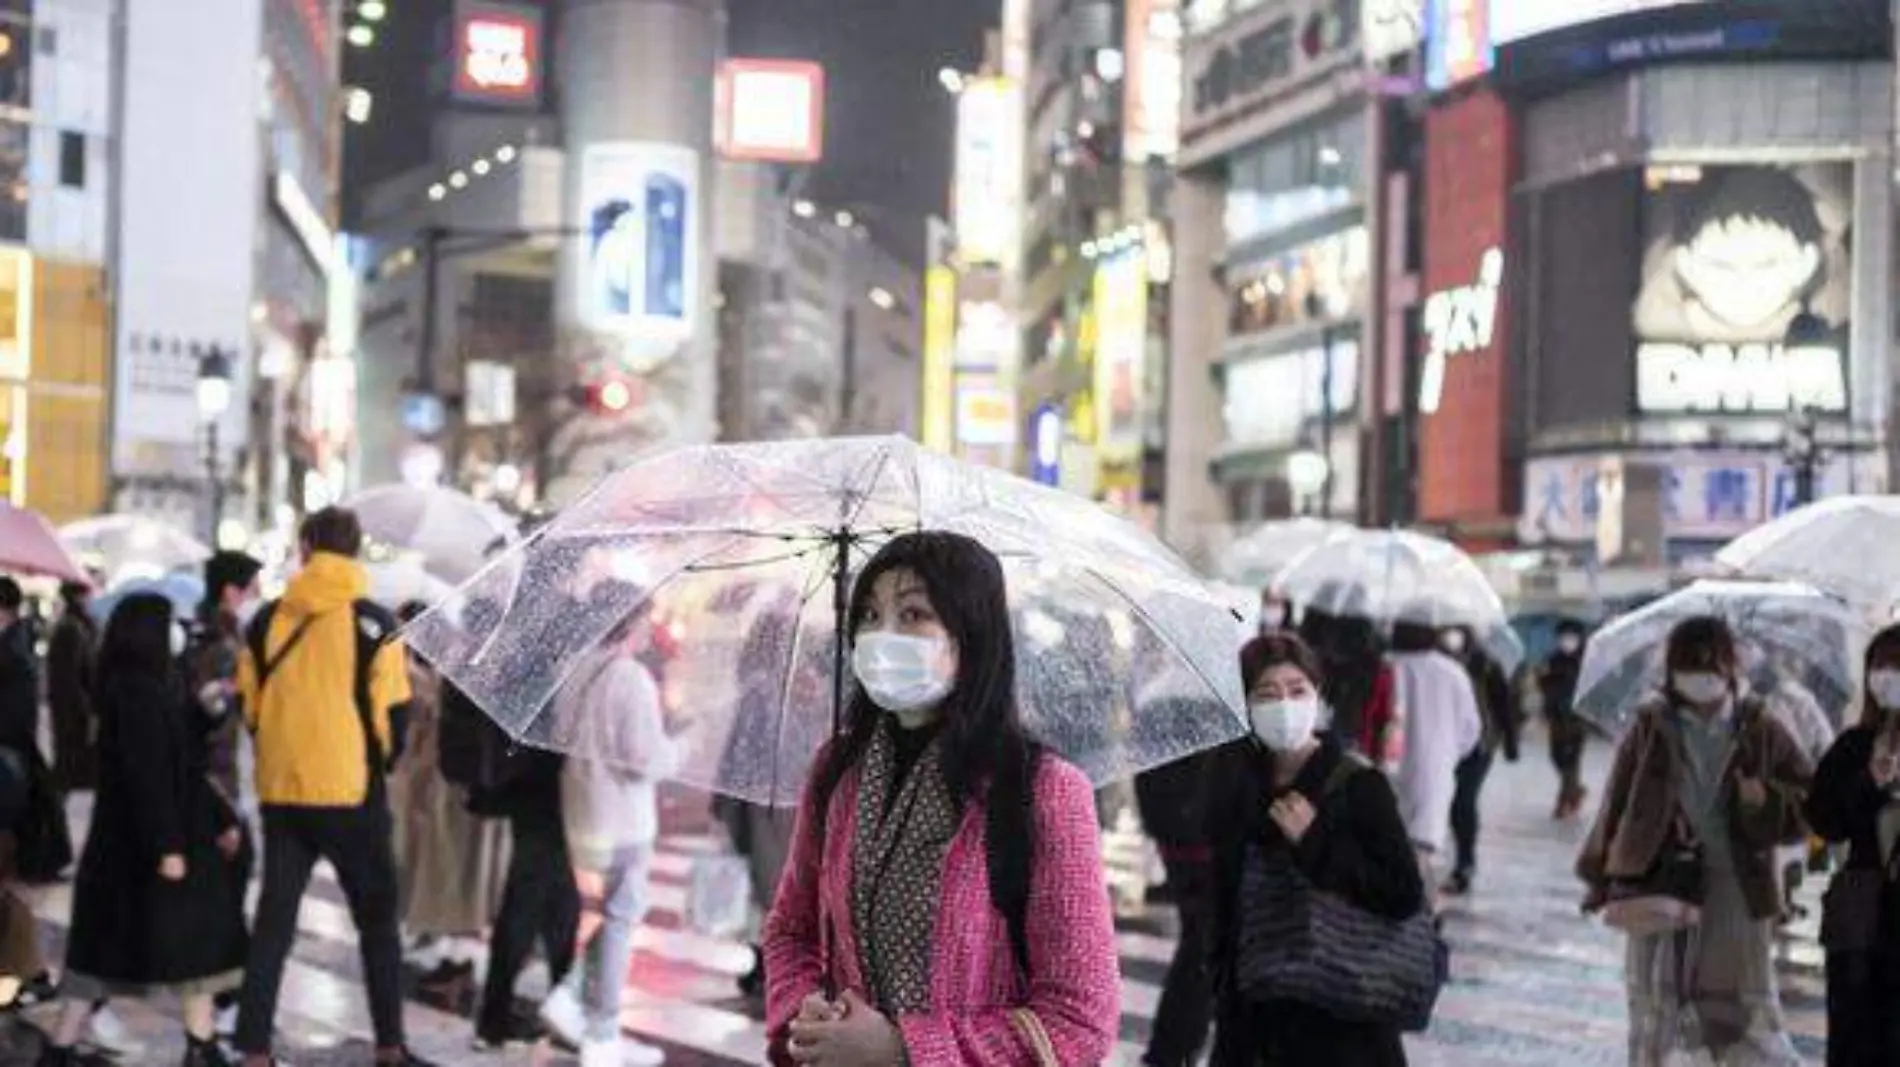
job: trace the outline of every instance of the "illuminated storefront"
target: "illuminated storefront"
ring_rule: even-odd
[[[103,272],[95,266],[37,259],[21,249],[0,249],[0,499],[40,511],[56,522],[70,521],[99,511],[106,497],[106,403],[108,392],[108,354]]]

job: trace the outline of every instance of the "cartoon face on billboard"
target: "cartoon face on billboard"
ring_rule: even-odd
[[[1811,194],[1788,172],[1769,168],[1739,168],[1725,171],[1705,183],[1680,229],[1682,240],[1674,251],[1673,271],[1683,290],[1683,311],[1696,335],[1762,331],[1791,318],[1822,278],[1822,228]]]

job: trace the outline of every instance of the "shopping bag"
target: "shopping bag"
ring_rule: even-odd
[[[690,929],[712,937],[733,937],[744,930],[749,918],[751,899],[749,867],[744,857],[728,854],[695,856],[691,867],[685,918]]]

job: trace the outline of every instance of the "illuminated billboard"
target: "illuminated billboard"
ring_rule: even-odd
[[[958,258],[965,264],[1013,264],[1020,256],[1024,175],[1022,102],[1019,87],[1005,78],[983,78],[969,83],[958,97],[953,212]]]
[[[1588,22],[1617,17],[1643,11],[1707,2],[1707,0],[1488,0],[1490,41],[1495,45],[1502,45]]]
[[[452,57],[453,64],[452,95],[458,102],[532,108],[540,104],[543,69],[543,15],[538,7],[487,0],[457,0],[453,20]]]
[[[795,164],[814,163],[822,159],[824,138],[825,72],[820,64],[801,61],[752,59],[732,59],[721,63],[717,85],[716,136],[719,154],[728,159]]]
[[[1092,389],[1096,422],[1094,437],[1101,461],[1110,464],[1138,461],[1142,447],[1142,401],[1147,343],[1147,281],[1145,257],[1138,252],[1128,252],[1106,259],[1096,270],[1093,289],[1097,326]]]
[[[584,269],[577,289],[581,322],[592,329],[633,339],[678,344],[693,333],[698,289],[699,159],[697,152],[677,145],[643,142],[614,142],[587,146],[583,154],[577,225],[583,232]]]
[[[921,381],[921,441],[926,447],[947,453],[953,450],[955,443],[954,387],[957,337],[956,323],[957,277],[950,267],[934,266],[927,271],[925,282],[924,330]]]
[[[1847,362],[1851,293],[1852,164],[1834,163],[1796,166],[1759,165],[1652,167],[1646,175],[1642,280],[1632,316],[1636,342],[1636,406],[1642,413],[1775,415],[1803,407],[1837,415],[1848,411]]]

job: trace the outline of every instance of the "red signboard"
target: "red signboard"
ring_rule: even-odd
[[[794,60],[730,59],[720,65],[717,84],[716,141],[719,154],[728,159],[784,163],[815,163],[823,157],[824,136],[825,70],[818,63]]]
[[[1438,106],[1426,116],[1425,223],[1419,363],[1419,507],[1422,520],[1460,527],[1496,525],[1509,513],[1510,504],[1505,465],[1505,417],[1508,393],[1505,277],[1510,189],[1514,178],[1514,127],[1506,104],[1490,90],[1480,90]]]
[[[543,17],[539,8],[480,0],[461,0],[456,7],[453,25],[453,94],[459,101],[510,106],[537,106],[540,100],[543,58]]]

